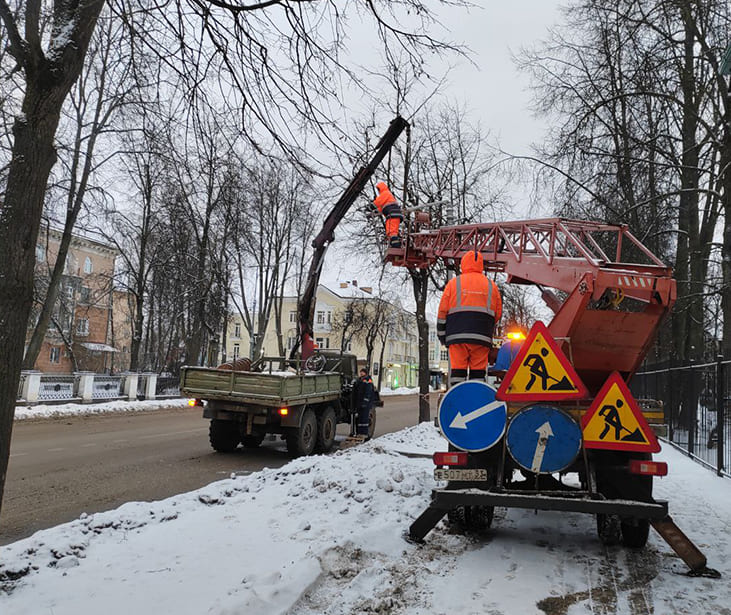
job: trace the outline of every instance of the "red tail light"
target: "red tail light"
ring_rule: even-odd
[[[467,464],[468,460],[468,454],[465,452],[435,452],[433,455],[433,461],[436,466],[463,466]]]
[[[629,472],[633,474],[657,476],[666,476],[668,473],[668,467],[666,462],[658,462],[639,460],[631,460],[629,464]]]

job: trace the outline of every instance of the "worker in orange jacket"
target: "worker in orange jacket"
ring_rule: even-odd
[[[442,344],[448,346],[450,369],[448,383],[450,387],[468,379],[468,371],[470,379],[485,379],[489,351],[492,346],[494,329],[502,314],[502,299],[496,283],[484,275],[484,266],[482,254],[472,250],[461,258],[461,275],[455,277],[447,283],[439,305],[437,325],[437,334]]]
[[[401,240],[399,236],[399,227],[403,216],[401,209],[392,193],[384,182],[379,182],[376,186],[379,192],[378,196],[374,200],[374,204],[380,213],[386,218],[385,223],[386,236],[389,242],[389,247],[401,248]]]

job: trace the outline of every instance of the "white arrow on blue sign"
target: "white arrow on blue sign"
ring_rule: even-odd
[[[499,441],[504,434],[507,418],[507,407],[505,402],[496,400],[496,389],[480,381],[466,381],[452,387],[444,396],[439,407],[438,418],[439,426],[446,439],[457,448],[465,451],[476,452],[487,450]]]
[[[582,434],[580,426],[567,414],[558,408],[540,404],[525,407],[512,418],[507,430],[506,442],[507,448],[514,460],[524,469],[537,473],[551,473],[558,472],[570,466],[576,458],[581,448]]]

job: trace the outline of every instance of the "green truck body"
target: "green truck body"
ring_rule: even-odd
[[[286,440],[289,451],[296,455],[305,455],[315,452],[327,452],[333,447],[337,423],[351,423],[352,391],[357,369],[355,355],[323,352],[324,364],[320,372],[277,371],[273,368],[286,364],[283,358],[266,358],[256,363],[253,369],[262,371],[237,371],[230,369],[198,367],[183,367],[181,371],[181,392],[204,407],[203,417],[211,420],[209,435],[211,446],[219,452],[233,452],[240,442],[245,447],[258,447],[267,435],[276,434]],[[371,416],[371,434],[375,424],[375,408]]]

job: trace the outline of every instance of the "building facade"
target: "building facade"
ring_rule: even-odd
[[[342,349],[356,355],[359,366],[367,366],[375,380],[383,388],[418,387],[418,337],[415,316],[400,306],[377,297],[371,287],[358,285],[357,281],[340,282],[338,287],[333,289],[321,284],[317,288],[313,330],[316,343],[320,349]],[[229,317],[224,337],[226,360],[241,356],[250,356],[250,339],[240,315],[234,314]],[[297,296],[284,296],[282,308],[282,339],[286,353],[290,352],[298,337]],[[264,356],[280,356],[279,345],[273,316],[266,330],[262,350]]]
[[[112,344],[112,312],[114,304],[113,280],[115,259],[118,253],[114,246],[82,236],[74,236],[71,241],[52,317],[34,368],[44,372],[69,373],[76,371],[94,371],[100,373],[124,370],[125,366],[120,359],[113,360],[111,356],[119,352]],[[35,272],[37,304],[32,315],[25,342],[30,340],[58,253],[62,235],[57,229],[44,229],[40,232],[36,249],[36,267]],[[122,330],[113,343],[129,346],[129,342],[122,341]]]

